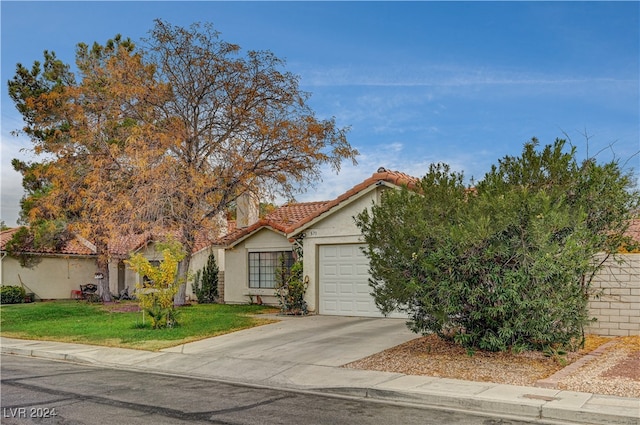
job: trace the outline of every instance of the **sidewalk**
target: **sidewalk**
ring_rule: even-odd
[[[640,399],[609,396],[533,387],[525,387],[391,373],[340,368],[339,366],[362,353],[346,354],[339,349],[339,339],[348,337],[337,333],[330,337],[318,336],[316,342],[335,349],[320,354],[310,352],[319,347],[313,344],[313,335],[306,342],[292,339],[283,345],[273,335],[303,332],[305,321],[292,321],[290,326],[274,324],[208,339],[155,352],[64,343],[0,338],[1,353],[28,356],[130,370],[178,375],[287,390],[295,390],[405,403],[416,405],[500,415],[525,419],[537,419],[544,423],[599,424],[640,424]],[[256,346],[250,351],[241,351],[236,347],[249,342]],[[293,332],[287,326],[297,327]],[[365,321],[358,326],[368,325]],[[407,337],[399,334],[400,339]]]

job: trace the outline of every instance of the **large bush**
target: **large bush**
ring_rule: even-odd
[[[383,194],[381,203],[362,213],[356,219],[367,244],[366,253],[370,260],[371,284],[376,303],[384,314],[395,310],[407,312],[412,319],[411,326],[415,332],[434,333],[456,341],[469,348],[498,350],[571,346],[582,341],[584,325],[589,321],[587,305],[591,278],[601,265],[593,260],[597,252],[614,252],[624,241],[624,233],[632,209],[638,205],[638,192],[630,190],[631,176],[623,173],[616,162],[599,165],[591,158],[579,164],[574,148],[567,150],[562,139],[538,151],[536,139],[525,145],[521,157],[504,157],[473,190],[465,186],[463,174],[451,171],[447,165],[433,165],[415,190],[389,190]]]
[[[25,290],[20,286],[0,286],[0,304],[10,304],[23,303],[25,299]]]

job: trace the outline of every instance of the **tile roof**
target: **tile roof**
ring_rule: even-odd
[[[277,209],[263,219],[246,228],[237,229],[216,242],[220,246],[230,246],[261,228],[271,228],[286,234],[290,234],[321,215],[361,192],[381,181],[396,186],[407,186],[411,188],[415,187],[419,181],[419,179],[397,171],[390,171],[380,167],[373,175],[331,201],[325,201],[288,204]]]
[[[310,217],[314,217],[324,210],[329,201],[320,201],[318,202],[296,203],[287,204],[277,209],[252,225],[244,228],[236,228],[228,234],[218,240],[216,244],[222,246],[227,246],[262,228],[271,228],[286,234],[289,233],[304,223]]]
[[[38,250],[25,250],[29,253],[47,254],[56,255],[74,255],[89,256],[97,254],[89,242],[79,237],[74,237],[67,241],[60,249],[42,248]],[[0,237],[0,249],[5,251],[6,244],[20,228],[14,228],[1,232]]]
[[[331,201],[323,201],[287,204],[277,209],[249,227],[237,229],[235,221],[228,221],[227,235],[215,241],[204,231],[200,232],[197,237],[193,252],[197,252],[213,244],[221,246],[226,246],[243,238],[261,228],[266,227],[288,234],[292,232],[357,194],[381,181],[398,186],[415,187],[419,179],[397,171],[392,171],[381,168],[370,177]],[[143,234],[118,236],[110,242],[109,247],[111,254],[122,257],[127,255],[131,252],[141,248],[150,241],[160,238],[163,234],[152,234],[147,232]],[[52,250],[41,250],[40,253],[49,254],[84,255],[94,255],[95,251],[90,248],[90,242],[79,238],[73,238],[62,249],[56,252]],[[2,232],[2,250],[11,238],[17,229],[12,229]]]
[[[1,232],[0,233],[0,249],[5,251],[5,247],[7,243],[19,229],[20,228],[10,228],[12,229],[5,230]]]
[[[212,245],[223,246],[229,246],[262,228],[271,228],[285,234],[291,234],[306,224],[345,201],[379,182],[384,182],[397,186],[406,186],[413,189],[418,184],[419,179],[397,171],[391,171],[381,168],[370,177],[350,189],[333,200],[301,203],[291,203],[280,207],[262,219],[247,228],[237,228],[235,220],[228,220],[227,225],[227,234],[215,240],[204,231],[198,234],[193,251],[195,253]],[[141,248],[150,241],[156,240],[163,235],[157,234],[145,233],[136,235],[122,236],[114,239],[109,245],[110,253],[116,256],[126,256],[131,252]],[[91,249],[90,242],[78,237],[70,240],[58,251],[47,249],[39,251],[39,253],[50,254],[79,255],[95,255],[95,251]],[[633,219],[627,232],[635,241],[640,241],[640,218]],[[19,228],[14,228],[0,232],[0,249],[4,250],[6,244]]]
[[[149,242],[160,239],[163,235],[155,234],[148,233],[133,235],[124,235],[114,238],[109,244],[109,253],[116,257],[128,257],[129,253],[137,250],[143,247]],[[46,248],[42,248],[38,250],[27,250],[27,252],[40,254],[61,255],[80,255],[85,256],[96,255],[95,247],[93,247],[91,242],[86,240],[82,237],[76,236],[65,243],[63,247],[57,250]],[[197,235],[193,253],[194,253],[211,246],[213,239],[208,237],[204,231]],[[20,228],[13,228],[0,233],[0,249],[4,250],[7,243]]]
[[[627,230],[625,234],[629,236],[634,240],[638,242],[640,242],[640,218],[634,218],[636,219],[632,219],[628,229]]]
[[[141,234],[127,235],[123,235],[113,239],[109,244],[109,250],[112,255],[119,257],[127,257],[130,253],[142,248],[148,243],[164,239],[169,234],[173,234],[173,236],[177,238],[178,232],[161,232],[157,233],[147,232]],[[207,232],[203,231],[197,233],[192,253],[198,252],[212,245],[214,238],[208,236]]]
[[[248,227],[232,230],[225,236],[217,240],[215,244],[221,246],[231,246],[235,243],[262,228],[270,228],[288,235],[345,201],[381,181],[396,186],[406,186],[410,188],[416,187],[420,179],[398,171],[392,171],[381,168],[370,177],[350,189],[333,200],[329,201],[287,204],[277,209],[263,219]],[[633,220],[627,232],[635,241],[640,241],[640,218]]]
[[[109,244],[109,250],[112,255],[119,256],[128,256],[129,252],[135,251],[140,248],[153,239],[152,235],[148,232],[143,234],[131,235],[122,235],[111,240]]]

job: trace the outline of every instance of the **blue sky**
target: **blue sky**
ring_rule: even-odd
[[[176,25],[187,26],[194,22],[212,22],[224,40],[238,44],[245,50],[269,50],[286,61],[286,69],[300,76],[301,88],[312,93],[310,103],[320,118],[335,117],[340,126],[350,126],[349,142],[361,152],[357,167],[345,164],[339,176],[325,170],[323,181],[297,199],[303,201],[332,199],[369,176],[380,166],[418,176],[424,175],[432,162],[445,162],[468,177],[481,178],[500,157],[520,154],[523,143],[536,136],[544,145],[568,134],[582,157],[588,154],[584,134],[589,134],[588,153],[604,161],[619,157],[628,168],[640,169],[640,138],[640,2],[136,2],[1,2],[1,219],[14,226],[22,193],[20,176],[10,168],[11,158],[36,159],[21,149],[30,147],[29,140],[9,134],[23,125],[8,95],[6,82],[13,77],[17,62],[29,65],[42,58],[43,50],[54,50],[63,61],[73,63],[76,43],[104,42],[119,33],[136,41],[147,35],[157,17]]]

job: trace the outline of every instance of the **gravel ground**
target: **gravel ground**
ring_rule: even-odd
[[[640,398],[640,337],[620,338],[616,345],[594,360],[581,367],[559,382],[558,388],[576,391]]]
[[[547,357],[538,352],[510,353],[497,353],[477,351],[471,356],[461,347],[441,339],[434,335],[417,338],[408,342],[344,366],[350,368],[395,372],[410,375],[422,375],[517,385],[534,386],[537,381],[548,377],[561,370],[565,366],[576,361],[603,344],[613,339],[608,337],[588,336],[584,348],[576,352],[570,353],[562,359]],[[586,392],[632,397],[640,397],[640,337],[627,337],[617,339],[605,353],[564,377],[558,382],[558,388]]]

